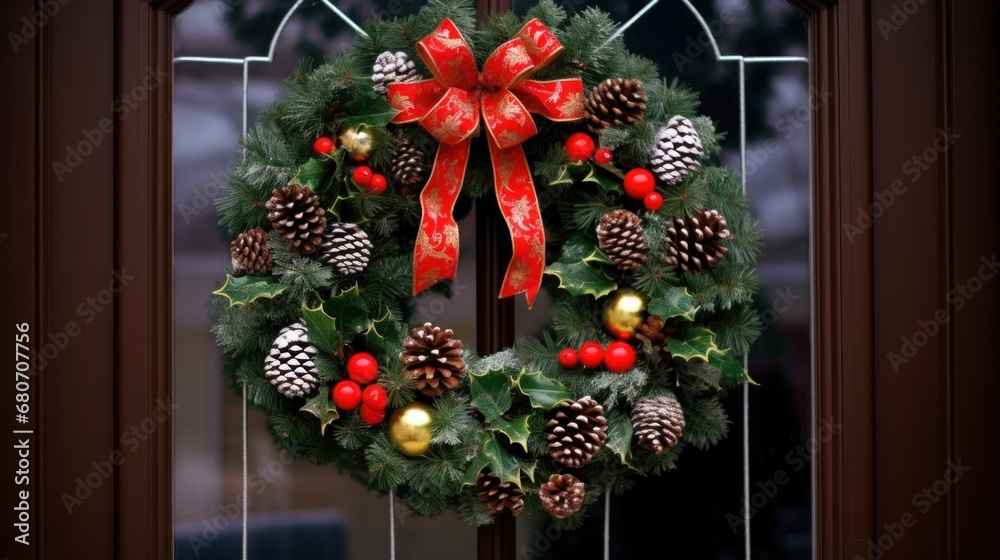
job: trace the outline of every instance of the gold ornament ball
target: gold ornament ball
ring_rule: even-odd
[[[363,162],[368,160],[371,154],[372,146],[372,138],[370,134],[359,128],[348,128],[338,135],[339,144],[347,150],[350,159],[357,162]]]
[[[613,336],[620,340],[628,340],[632,338],[644,322],[646,309],[646,298],[638,292],[629,288],[622,288],[611,294],[605,304],[603,311],[604,326]]]
[[[432,437],[430,426],[431,422],[431,407],[421,402],[414,402],[395,411],[390,418],[388,426],[388,434],[389,438],[402,454],[413,457],[423,454],[430,448]]]

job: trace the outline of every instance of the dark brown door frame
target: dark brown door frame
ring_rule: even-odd
[[[998,195],[990,166],[995,157],[996,67],[983,57],[998,51],[995,3],[845,0],[790,0],[810,15],[812,86],[833,94],[815,108],[813,138],[816,418],[839,426],[832,438],[821,440],[815,457],[817,557],[826,560],[868,556],[868,544],[914,509],[911,496],[946,475],[947,461],[961,459],[973,468],[892,545],[891,558],[965,558],[988,547],[997,499],[997,411],[993,401],[1000,390],[990,357],[981,349],[996,347],[997,288],[990,283],[960,310],[950,289],[973,277],[996,248]],[[7,325],[28,319],[39,343],[84,320],[76,308],[113,279],[112,269],[136,278],[99,314],[32,381],[37,474],[30,489],[35,543],[27,557],[12,549],[13,558],[172,558],[171,422],[159,423],[73,514],[62,501],[93,468],[90,463],[125,449],[120,436],[162,414],[171,387],[171,91],[169,79],[148,91],[123,119],[110,103],[130,94],[150,71],[171,69],[173,16],[190,0],[116,0],[113,5],[79,0],[60,5],[61,15],[38,27],[25,52],[4,56],[4,70],[27,77],[5,91],[13,141],[0,155],[12,184],[0,209],[0,254],[10,266],[3,315]],[[93,143],[91,156],[61,182],[51,167],[106,117],[114,122],[113,142]],[[900,165],[932,143],[938,127],[965,135],[954,148],[937,154],[941,161],[912,182]],[[915,357],[895,368],[886,357],[941,308],[948,317]],[[850,237],[843,228],[856,222],[901,175],[909,189],[871,224]],[[9,0],[0,9],[4,29],[20,30],[22,17],[39,9],[34,0]],[[511,538],[483,534],[480,549],[494,558],[511,557]],[[504,343],[511,315],[501,307],[484,311],[504,329],[482,347]],[[483,0],[494,11],[504,6]]]

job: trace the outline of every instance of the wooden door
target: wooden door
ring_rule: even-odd
[[[1000,46],[991,24],[1000,15],[995,4],[935,0],[867,1],[795,0],[811,17],[812,84],[835,93],[813,115],[816,420],[829,419],[841,426],[836,436],[820,442],[815,480],[816,558],[969,558],[988,552],[1000,486],[996,480],[998,415],[992,400],[1000,387],[988,351],[998,337],[996,263],[999,200],[991,171],[997,108],[991,97],[999,69],[988,59]],[[181,1],[10,0],[0,8],[8,126],[2,160],[9,175],[0,217],[0,253],[5,259],[3,322],[15,337],[13,374],[3,388],[3,403],[28,404],[23,425],[17,407],[8,417],[5,551],[12,558],[171,558],[170,122],[171,21]],[[502,524],[481,534],[481,558],[512,558],[510,531]],[[20,336],[31,345],[27,379],[16,377]],[[510,320],[502,303],[479,312],[500,327]],[[505,343],[505,326],[480,348]],[[497,1],[482,6],[501,11]]]

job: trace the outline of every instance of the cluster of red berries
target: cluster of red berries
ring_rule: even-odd
[[[384,175],[376,173],[368,165],[362,165],[355,168],[352,177],[353,181],[359,188],[363,188],[374,194],[378,194],[385,191],[387,187],[387,180]],[[314,151],[321,155],[328,155],[333,152],[336,146],[334,140],[328,137],[319,137],[313,144]]]
[[[580,163],[592,159],[598,164],[603,165],[610,163],[613,157],[612,151],[605,147],[597,148],[593,138],[587,134],[582,132],[578,132],[570,135],[567,139],[564,146],[565,152],[568,158],[575,163]]]
[[[591,369],[603,366],[610,371],[616,373],[623,373],[633,368],[636,361],[636,354],[634,348],[626,342],[620,341],[612,342],[605,348],[595,341],[589,341],[581,345],[580,349],[566,348],[561,351],[558,356],[558,362],[564,368],[569,369],[581,364],[586,368]]]
[[[661,209],[664,203],[663,197],[655,188],[655,178],[649,170],[642,168],[634,168],[627,172],[624,178],[623,185],[625,192],[631,198],[642,201],[647,210],[655,212]],[[612,151],[605,147],[597,148],[591,135],[581,132],[570,134],[564,145],[564,150],[568,158],[575,163],[580,163],[592,159],[598,164],[603,165],[610,163],[613,157]]]
[[[383,386],[373,382],[378,378],[378,364],[374,356],[365,352],[354,353],[348,361],[347,366],[348,379],[340,380],[331,391],[331,398],[336,406],[342,410],[349,411],[360,408],[359,413],[363,421],[372,426],[381,423],[385,416],[385,410],[388,404],[388,398],[386,390]]]

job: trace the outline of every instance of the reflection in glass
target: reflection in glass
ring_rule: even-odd
[[[752,559],[810,558],[811,550],[811,472],[808,440],[811,422],[811,352],[809,108],[823,99],[820,92],[809,91],[807,63],[746,64],[747,187],[753,211],[764,231],[765,250],[758,262],[760,285],[758,300],[765,330],[749,353],[749,373],[761,385],[749,387],[750,494],[744,498],[743,391],[733,392],[725,403],[731,422],[728,438],[709,451],[686,449],[676,471],[658,479],[640,480],[626,496],[612,498],[610,556],[616,560],[659,558],[745,558],[744,505],[750,508]],[[723,144],[723,162],[740,170],[740,133],[739,77],[737,62],[717,62],[708,36],[681,2],[658,2],[624,34],[630,51],[656,61],[666,79],[677,78],[702,94],[700,113],[713,117],[719,130],[729,133]],[[749,56],[808,56],[807,18],[782,0],[694,0],[722,53]],[[518,517],[517,558],[554,560],[597,557],[604,544],[604,502],[593,505],[585,529],[565,534],[548,525],[545,514]],[[549,301],[541,296],[531,311],[518,301],[516,336],[536,335],[548,317]],[[626,22],[647,2],[591,1],[559,2],[570,13],[593,5],[609,12],[616,21]],[[516,2],[515,9],[521,12],[535,2]]]
[[[241,558],[242,428],[242,403],[239,391],[225,373],[225,363],[210,331],[209,294],[221,285],[229,263],[228,242],[217,227],[214,200],[231,177],[243,126],[242,64],[176,63],[174,82],[174,394],[182,412],[174,416],[174,515],[175,557],[179,559]],[[366,486],[329,468],[293,460],[272,444],[265,414],[250,407],[248,421],[249,558],[279,560],[331,558],[361,560],[389,557],[389,499],[369,492]],[[199,0],[177,17],[175,28],[175,56],[236,57],[266,54],[278,24],[295,2],[287,0]],[[305,2],[297,9],[277,43],[273,62],[250,64],[247,106],[249,121],[277,95],[282,80],[292,75],[302,56],[320,60],[330,54],[350,47],[355,35],[323,3]],[[450,514],[431,519],[409,516],[402,508],[396,512],[398,558],[425,558],[422,550],[440,550],[435,558],[465,560],[474,557],[476,531]],[[427,293],[413,301],[409,323],[438,320],[449,325],[471,348],[476,336],[474,309],[474,243],[465,245],[458,278],[449,293]],[[354,21],[362,21],[378,12],[392,16],[417,9],[416,3],[351,1],[336,2]],[[474,226],[468,209],[458,209],[462,237],[474,240]]]

